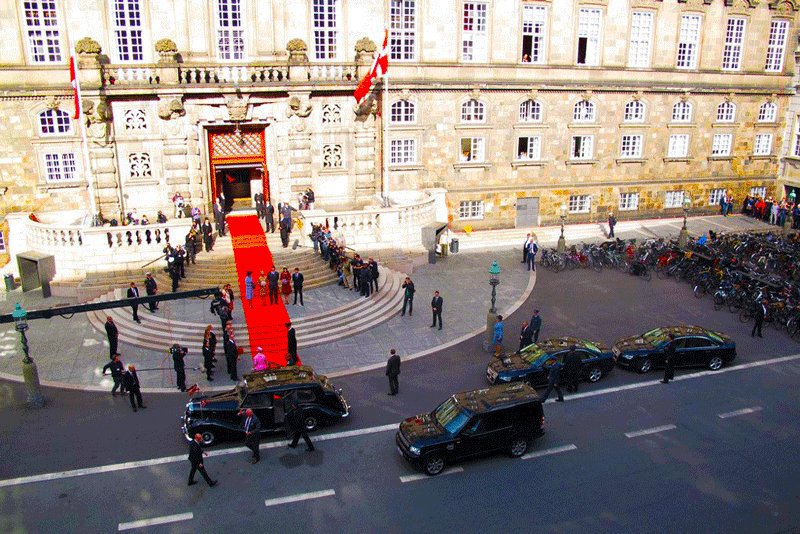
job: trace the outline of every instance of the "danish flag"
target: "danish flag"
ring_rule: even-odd
[[[388,72],[389,60],[388,28],[385,28],[385,34],[382,49],[374,61],[369,71],[359,83],[354,93],[354,97],[359,104],[367,95],[371,88],[373,81],[380,76],[384,76]]]
[[[80,100],[78,82],[77,78],[76,73],[75,61],[73,56],[71,56],[69,62],[71,84],[73,91],[73,95],[75,110],[74,115],[72,118],[76,120],[80,118]]]

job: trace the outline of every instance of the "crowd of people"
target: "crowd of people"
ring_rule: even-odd
[[[323,260],[327,262],[331,270],[335,271],[338,279],[338,285],[346,289],[357,291],[365,298],[378,291],[379,286],[378,282],[380,274],[378,263],[374,258],[370,257],[365,261],[359,254],[346,247],[344,236],[340,233],[334,237],[329,225],[313,224],[309,235],[315,252],[320,254]]]
[[[783,226],[789,220],[792,229],[800,229],[800,203],[797,202],[796,195],[791,194],[783,199],[776,201],[773,197],[747,196],[744,200],[742,207],[742,213],[762,220],[772,225]]]

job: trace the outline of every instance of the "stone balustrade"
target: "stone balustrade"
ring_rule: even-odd
[[[289,78],[289,70],[287,65],[210,65],[178,64],[178,84],[201,84],[206,85],[236,83],[255,83],[286,82]]]
[[[147,85],[160,84],[160,77],[157,66],[151,65],[133,64],[135,65],[109,65],[103,66],[101,73],[103,86],[130,85]]]
[[[357,78],[357,64],[330,64],[308,65],[308,79],[311,81],[355,81]]]

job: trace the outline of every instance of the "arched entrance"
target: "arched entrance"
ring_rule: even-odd
[[[229,211],[236,209],[248,209],[252,207],[254,194],[263,193],[268,200],[270,195],[265,145],[265,126],[227,126],[225,127],[209,127],[207,131],[209,151],[211,192],[214,199],[224,198],[224,210]]]

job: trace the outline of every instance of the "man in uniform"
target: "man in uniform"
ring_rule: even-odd
[[[298,441],[302,436],[307,446],[307,450],[310,452],[315,450],[313,445],[306,431],[304,419],[304,410],[300,407],[296,398],[291,400],[289,411],[286,413],[285,418],[287,429],[287,437],[292,440],[288,446],[291,448],[296,448]]]
[[[395,349],[390,349],[390,357],[387,362],[386,372],[385,373],[389,380],[390,390],[391,391],[387,394],[393,396],[399,392],[399,378],[401,360]]]
[[[146,277],[144,282],[145,284],[146,294],[149,296],[153,296],[157,294],[157,282],[153,277],[151,272],[147,272]],[[153,313],[159,308],[156,302],[151,302],[147,305],[149,306],[149,310]]]
[[[239,415],[243,417],[243,427],[245,434],[245,444],[252,452],[251,463],[255,464],[260,461],[260,452],[261,424],[259,418],[255,416],[253,410],[248,408],[243,412],[239,411]]]
[[[217,483],[215,480],[211,480],[204,466],[203,460],[203,456],[207,456],[207,453],[203,452],[201,446],[202,436],[198,432],[189,443],[189,460],[191,465],[191,469],[188,481],[189,487],[197,482],[194,479],[195,472],[199,470],[201,474],[210,487],[214,487]]]
[[[176,378],[177,388],[182,392],[186,391],[186,386],[185,363],[184,359],[188,351],[188,349],[176,343],[172,345],[169,351],[173,361],[173,367],[176,373]]]

